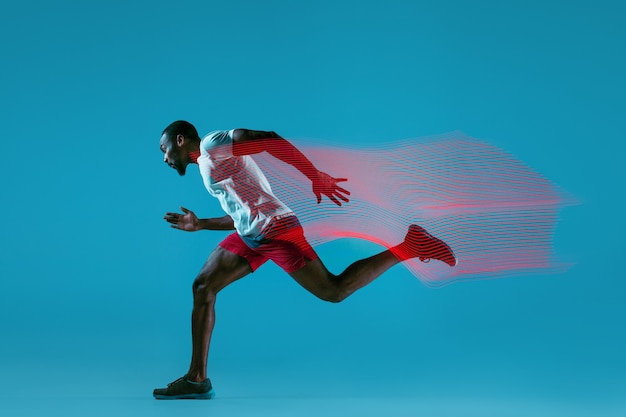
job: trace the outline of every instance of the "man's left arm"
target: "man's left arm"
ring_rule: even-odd
[[[233,154],[236,156],[249,155],[266,151],[278,159],[293,166],[311,180],[314,194],[316,195],[318,204],[321,202],[322,194],[326,196],[337,205],[341,206],[340,199],[347,203],[350,200],[345,195],[351,195],[349,191],[337,185],[337,183],[347,181],[347,178],[335,178],[315,168],[311,161],[291,143],[274,132],[270,131],[259,131],[244,129],[235,129],[233,133]]]

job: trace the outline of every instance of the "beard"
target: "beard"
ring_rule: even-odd
[[[170,164],[170,167],[176,170],[180,176],[184,176],[186,172],[186,164],[183,163],[179,160],[178,160],[173,163]]]

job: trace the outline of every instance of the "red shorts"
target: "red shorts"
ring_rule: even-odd
[[[290,273],[294,272],[305,266],[307,261],[318,259],[317,255],[304,236],[303,229],[295,219],[295,226],[291,223],[286,227],[281,227],[282,220],[278,220],[272,227],[280,232],[269,233],[268,236],[260,240],[258,246],[252,247],[246,243],[238,233],[233,233],[226,237],[219,245],[221,247],[246,259],[248,262],[253,272],[268,260],[272,260],[277,265],[282,268],[285,272]],[[293,217],[288,220],[293,221]]]

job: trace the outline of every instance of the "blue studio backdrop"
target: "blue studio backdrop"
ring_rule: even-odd
[[[181,411],[220,415],[291,415],[616,416],[626,411],[625,276],[620,264],[623,247],[625,76],[626,71],[624,6],[618,1],[282,1],[64,1],[50,2],[28,0],[0,6],[0,122],[3,132],[2,191],[3,229],[0,235],[0,415],[13,416],[62,415],[180,415]],[[284,137],[366,146],[459,130],[506,150],[577,198],[580,204],[562,209],[554,238],[554,251],[574,265],[564,273],[455,283],[436,290],[426,287],[400,265],[338,306],[316,300],[274,265],[268,265],[220,293],[208,370],[218,396],[213,402],[159,402],[152,399],[152,389],[180,377],[187,369],[191,349],[190,322],[192,279],[225,232],[186,233],[169,228],[161,216],[183,204],[203,217],[222,216],[218,203],[206,193],[195,166],[183,178],[163,164],[158,142],[162,128],[177,118],[192,121],[202,135],[216,129],[246,128],[276,131]],[[345,238],[316,248],[330,270],[338,272],[350,261],[379,251],[374,243]]]

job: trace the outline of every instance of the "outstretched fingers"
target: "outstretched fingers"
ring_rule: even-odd
[[[337,197],[347,203],[350,200],[346,197],[350,195],[350,192],[344,188],[337,185],[338,182],[348,181],[347,180],[346,178],[340,178],[335,180],[335,184],[333,193],[328,197],[338,205],[341,206],[341,203],[334,197]]]
[[[349,202],[349,199],[345,196],[336,191],[331,192],[325,193],[329,199],[337,205],[342,207],[342,205],[341,201],[337,200],[340,199],[344,201],[342,202]],[[318,205],[321,200],[321,196],[319,197],[318,198]]]
[[[347,190],[341,187],[337,186],[336,185],[336,190],[341,193],[348,195],[352,194]]]
[[[166,212],[164,218],[167,222],[171,224],[171,227],[179,230],[188,231],[194,231],[199,230],[198,228],[199,222],[197,217],[194,212],[186,208],[181,206],[180,208],[184,214],[172,212]]]
[[[176,213],[168,212],[167,211],[164,217],[165,220],[170,222],[175,221],[177,222],[179,217],[180,217],[180,214]]]
[[[164,218],[167,222],[171,224],[171,227],[179,229],[180,214],[177,213],[167,212],[164,217]]]

